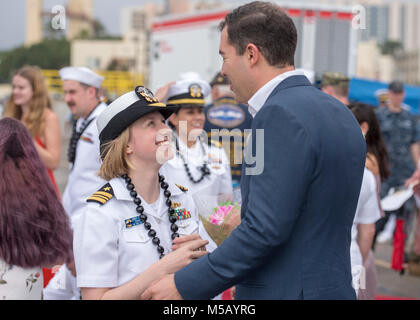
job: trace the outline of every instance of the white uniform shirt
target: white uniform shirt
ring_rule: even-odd
[[[353,280],[355,283],[355,277],[360,276],[361,269],[363,265],[362,256],[357,241],[357,224],[370,224],[374,223],[381,218],[381,211],[379,207],[376,181],[375,177],[371,171],[365,168],[359,198],[351,232],[351,236],[352,238],[350,250],[351,262],[353,276]]]
[[[93,193],[106,183],[106,182],[97,175],[101,164],[100,155],[100,147],[99,136],[95,119],[88,126],[83,133],[77,144],[75,161],[70,171],[67,185],[63,194],[63,206],[73,222],[74,218],[74,213],[86,204],[86,199]],[[106,108],[106,104],[102,103],[97,106],[88,119],[97,118],[102,111]],[[77,130],[79,130],[84,119],[77,119]]]
[[[121,178],[115,178],[109,181],[115,196],[102,205],[98,203],[89,202],[80,217],[79,223],[74,235],[74,252],[77,274],[77,287],[115,287],[120,286],[136,277],[158,260],[160,255],[157,251],[157,247],[153,242],[143,224],[127,226],[127,220],[138,216],[134,202],[127,189],[125,181]],[[166,198],[161,190],[158,200],[153,205],[148,204],[142,199],[142,204],[149,223],[156,232],[165,254],[170,252],[172,240]],[[176,221],[179,228],[178,232],[181,236],[201,232],[196,208],[193,201],[188,192],[184,192],[168,179],[164,179],[169,185],[168,189],[171,193],[171,200],[178,210],[185,209],[192,217]],[[157,211],[151,208],[156,207]]]
[[[189,148],[178,138],[179,148],[183,155],[188,165],[191,175],[195,180],[199,180],[202,175],[200,168],[206,159],[207,166],[211,173],[204,178],[200,183],[193,183],[188,176],[182,159],[180,155],[176,153],[175,140],[173,143],[174,158],[166,162],[162,167],[160,171],[169,180],[174,181],[188,188],[191,193],[207,195],[233,195],[231,172],[229,161],[223,148],[220,148],[213,145],[202,144],[204,148],[204,154],[199,140],[193,147]]]

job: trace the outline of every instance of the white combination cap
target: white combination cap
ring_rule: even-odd
[[[211,89],[210,84],[202,79],[197,73],[193,72],[187,72],[180,75],[180,79],[175,84],[170,87],[165,101],[167,105],[184,107],[187,106],[204,106],[205,102],[205,98],[210,94]]]
[[[98,129],[102,156],[102,148],[104,144],[115,139],[127,128],[138,119],[147,114],[158,111],[162,114],[165,120],[171,115],[173,111],[171,108],[167,108],[165,104],[158,101],[150,90],[142,86],[137,86],[134,90],[127,93],[114,100],[97,118],[97,127]]]
[[[84,67],[63,67],[59,72],[60,76],[62,80],[73,80],[99,89],[104,78],[94,72],[88,68]]]

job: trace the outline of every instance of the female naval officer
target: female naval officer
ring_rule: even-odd
[[[231,174],[229,161],[223,148],[207,143],[207,135],[202,134],[205,120],[205,116],[203,111],[206,97],[210,92],[210,85],[193,73],[186,73],[183,79],[169,85],[165,100],[168,106],[176,109],[169,119],[169,124],[173,130],[173,149],[175,152],[175,157],[165,163],[161,172],[174,181],[178,181],[192,193],[197,195],[210,196],[218,196],[225,200],[231,200],[233,195]]]
[[[148,89],[141,86],[115,100],[98,118],[97,123],[100,136],[102,164],[99,175],[108,182],[90,197],[82,215],[74,236],[74,249],[77,274],[77,286],[81,288],[83,299],[138,299],[149,284],[167,273],[173,273],[193,260],[206,254],[205,245],[209,242],[197,236],[198,230],[198,217],[192,200],[181,184],[172,183],[159,173],[160,165],[172,155],[169,146],[170,130],[164,123],[172,112],[164,104],[159,102]],[[180,236],[185,236],[185,241],[171,252],[172,240]]]

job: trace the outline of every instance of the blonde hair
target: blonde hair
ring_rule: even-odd
[[[132,164],[128,160],[126,150],[130,136],[128,127],[115,139],[105,144],[101,148],[101,157],[103,160],[102,164],[98,173],[100,177],[107,181],[111,180],[112,178],[119,177],[124,174],[128,173],[129,169],[133,170],[134,168]]]
[[[14,102],[13,95],[11,95],[6,107],[4,114],[5,117],[11,117],[22,121],[28,129],[33,137],[39,137],[44,133],[45,125],[45,109],[52,109],[51,105],[51,101],[49,97],[46,84],[40,68],[35,66],[24,66],[17,71],[13,76],[17,75],[26,79],[32,87],[33,95],[29,103],[29,114],[23,118],[23,113],[20,105],[16,105]]]

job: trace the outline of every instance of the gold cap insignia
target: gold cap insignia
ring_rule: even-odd
[[[147,88],[142,86],[138,86],[135,90],[136,93],[139,98],[143,97],[147,102],[151,103],[155,103],[160,102],[154,96],[152,92],[148,89]]]
[[[189,88],[190,93],[191,97],[196,98],[198,98],[202,96],[202,91],[201,87],[197,84],[192,84]]]

